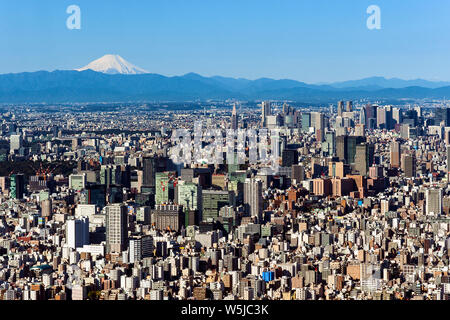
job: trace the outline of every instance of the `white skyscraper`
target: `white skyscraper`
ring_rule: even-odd
[[[10,138],[10,153],[13,153],[18,150],[22,147],[22,139],[21,135],[11,135]]]
[[[68,219],[66,227],[66,239],[68,247],[75,249],[76,248],[81,248],[85,245],[89,245],[89,219],[86,217],[80,217],[82,218],[69,220]]]

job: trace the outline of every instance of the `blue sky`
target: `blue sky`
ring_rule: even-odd
[[[118,54],[127,60],[151,72],[167,75],[178,75],[194,72],[207,76],[216,75],[254,79],[261,77],[288,78],[312,83],[348,80],[372,76],[400,77],[406,79],[419,78],[450,81],[450,1],[446,0],[313,0],[107,0],[1,0],[0,5],[0,73],[78,68],[108,53]],[[66,8],[73,3],[81,7],[81,30],[67,30],[66,25]],[[381,8],[382,30],[370,30],[366,28],[367,7],[374,4]]]

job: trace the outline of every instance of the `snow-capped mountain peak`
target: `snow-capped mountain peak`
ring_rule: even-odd
[[[90,63],[86,66],[82,68],[75,70],[79,71],[92,70],[98,72],[109,74],[130,74],[128,75],[137,74],[144,74],[149,72],[134,65],[124,59],[118,55],[108,54]]]

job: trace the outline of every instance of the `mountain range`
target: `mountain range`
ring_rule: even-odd
[[[171,77],[150,73],[128,62],[118,55],[107,55],[83,67],[75,70],[42,71],[0,75],[0,103],[61,103],[84,102],[118,102],[185,101],[233,98],[243,100],[255,100],[264,99],[321,102],[336,101],[342,99],[399,99],[444,98],[450,96],[450,82],[436,82],[419,79],[415,80],[389,79],[381,77],[374,77],[358,80],[324,84],[312,84],[286,79],[279,80],[264,78],[253,80],[215,76],[206,77],[193,73]]]

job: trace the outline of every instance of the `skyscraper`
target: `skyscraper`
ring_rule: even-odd
[[[363,126],[367,126],[367,106],[362,106],[364,107],[361,107],[359,115],[360,119],[358,120],[360,120],[360,124],[365,125]]]
[[[403,120],[403,117],[402,112],[400,108],[393,108],[392,111],[392,116],[394,124],[401,124]]]
[[[233,199],[234,193],[230,191],[212,190],[202,190],[202,206],[203,210],[202,215],[203,221],[217,220],[221,208],[226,206],[233,205]]]
[[[342,114],[344,111],[344,101],[339,101],[338,103],[337,112],[338,116],[342,116]]]
[[[446,152],[447,156],[447,173],[450,173],[450,146],[447,146]]]
[[[144,157],[143,160],[143,186],[150,187],[155,187],[155,183],[156,165],[156,159],[153,157]]]
[[[149,235],[141,235],[139,236],[134,236],[129,239],[129,263],[135,263],[139,262],[143,259],[151,256],[154,249],[153,241],[153,237]]]
[[[128,224],[127,207],[123,204],[111,204],[106,207],[106,249],[108,253],[113,253],[111,252],[119,253],[127,249],[128,231]]]
[[[346,164],[350,164],[355,163],[356,147],[357,145],[365,142],[365,138],[357,136],[338,136],[336,139],[336,153],[339,160],[345,162]]]
[[[238,128],[238,122],[237,115],[236,104],[234,104],[231,118],[231,129],[233,130],[237,130]]]
[[[301,127],[303,132],[308,132],[310,127],[311,127],[311,114],[309,113],[302,113],[301,120]]]
[[[284,149],[282,153],[282,166],[285,167],[290,167],[295,164],[298,164],[298,151],[294,149]]]
[[[177,198],[178,204],[183,206],[183,208],[190,210],[197,210],[201,212],[202,208],[202,196],[201,198],[202,191],[202,187],[192,182],[187,182],[181,181],[177,186]]]
[[[351,101],[347,101],[346,106],[346,112],[352,112],[353,110],[353,102]]]
[[[77,219],[72,219],[67,221],[66,230],[66,240],[68,247],[75,249],[77,248],[81,248],[85,245],[89,244],[89,217],[81,217]]]
[[[297,183],[299,183],[304,180],[305,176],[304,167],[301,165],[293,165],[292,167],[292,171],[291,178],[296,180]]]
[[[12,174],[10,178],[10,198],[15,199],[23,199],[25,188],[25,182],[24,175],[22,174]]]
[[[374,149],[373,145],[365,143],[363,143],[356,146],[355,163],[355,170],[359,172],[359,174],[364,176],[368,175],[369,171],[369,168],[372,163],[373,159]]]
[[[383,107],[377,109],[377,127],[380,129],[388,129],[387,126],[387,118],[386,109]]]
[[[406,177],[412,178],[416,176],[416,163],[414,155],[404,154],[401,155],[401,160],[402,170],[403,170]]]
[[[437,215],[441,215],[442,213],[442,208],[443,190],[441,189],[427,189],[426,192],[426,214],[428,215],[432,214]]]
[[[329,165],[329,170],[328,175],[331,177],[335,177],[344,178],[345,176],[344,163],[342,162],[330,162]]]
[[[175,172],[157,172],[156,175],[156,185],[155,190],[156,188],[155,203],[158,204],[169,203],[169,201],[174,199],[174,182]]]
[[[441,125],[442,122],[445,127],[450,126],[450,108],[438,108],[436,109],[435,110],[435,115],[434,119],[435,125]]]
[[[21,135],[15,135],[15,134],[10,136],[10,153],[14,153],[14,152],[19,150],[22,146],[22,139]]]
[[[373,105],[370,104],[366,105],[366,125],[368,129],[374,129],[377,124],[377,111],[378,107],[377,105]]]
[[[100,171],[100,183],[104,185],[108,188],[112,185],[116,185],[121,184],[121,171],[120,166],[114,165],[102,165]]]
[[[268,101],[263,101],[262,104],[262,124],[261,124],[264,128],[267,124],[267,117],[271,115],[271,103]]]
[[[324,114],[320,112],[311,112],[311,126],[315,128],[316,132],[318,130],[324,130],[325,126],[325,121]]]
[[[391,168],[399,168],[400,166],[401,154],[401,150],[400,143],[397,141],[392,141],[390,147],[390,158]]]
[[[349,137],[341,135],[343,136],[338,136],[336,139],[336,154],[340,161],[344,162],[348,162],[346,160],[346,155],[348,138]]]
[[[262,182],[260,179],[250,178],[246,178],[244,186],[244,204],[248,213],[253,217],[258,217],[260,220],[262,213],[263,209],[262,188]]]

